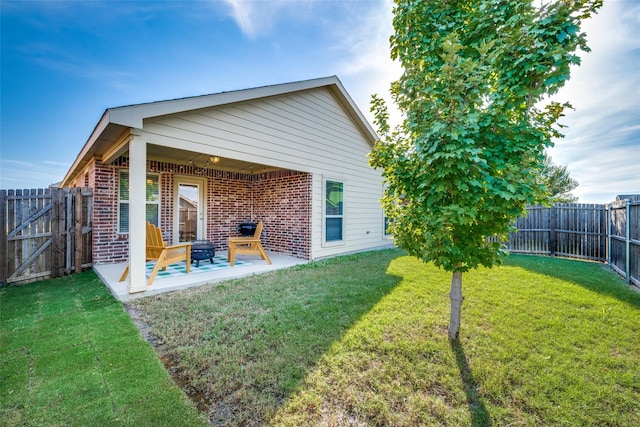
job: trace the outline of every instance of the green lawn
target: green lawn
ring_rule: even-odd
[[[120,303],[114,300],[92,272],[16,287],[0,287],[0,425],[184,426],[213,425],[344,426],[487,425],[561,425],[632,426],[640,419],[640,293],[627,288],[621,279],[598,264],[530,256],[511,256],[503,267],[465,274],[461,342],[451,344],[447,339],[449,274],[392,250],[337,258],[271,273],[138,300],[130,303],[150,326],[162,354],[169,358],[181,384],[206,410],[202,416],[169,377],[151,346],[142,337]]]
[[[156,356],[152,347],[143,339],[121,304],[112,297],[92,271],[63,278],[39,282],[20,287],[12,286],[0,288],[0,425],[57,426],[204,426],[208,424],[172,380]]]
[[[530,256],[511,256],[503,267],[490,270],[483,269],[463,275],[464,298],[461,342],[451,344],[447,339],[449,274],[393,250],[343,257],[286,270],[134,301],[182,378],[208,408],[206,415],[214,425],[337,425],[448,425],[561,425],[632,426],[640,419],[640,293],[628,289],[622,280],[598,264]]]

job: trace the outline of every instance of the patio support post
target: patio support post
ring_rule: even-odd
[[[147,143],[141,139],[139,131],[132,130],[132,137],[129,143],[129,254],[129,281],[128,288],[130,293],[146,291],[147,287],[145,276],[146,248],[146,229],[145,225],[146,217],[146,169]]]

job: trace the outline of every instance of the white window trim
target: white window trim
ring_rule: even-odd
[[[322,182],[322,247],[333,247],[346,245],[347,236],[346,217],[347,193],[347,187],[345,179],[334,177],[323,177]],[[342,183],[343,189],[343,204],[342,215],[338,216],[332,215],[328,217],[342,217],[342,240],[328,241],[326,239],[326,221],[327,217],[326,210],[326,185],[328,181]]]
[[[386,221],[388,217],[384,209],[382,209],[382,221],[383,237],[389,239],[390,239],[394,236],[393,235],[387,232],[387,226],[386,228],[387,222],[388,221]]]
[[[129,204],[129,199],[123,201],[120,196],[120,190],[121,172],[127,172],[130,178],[130,170],[126,168],[118,169],[117,184],[118,191],[117,202],[117,216],[116,220],[117,234],[127,235],[129,232],[124,232],[120,231],[120,204]],[[145,177],[154,176],[158,176],[158,184],[159,188],[158,201],[145,201],[145,206],[151,204],[158,204],[158,227],[161,223],[161,202],[162,194],[161,179],[161,175],[158,173],[147,172]]]

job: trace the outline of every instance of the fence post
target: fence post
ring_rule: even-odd
[[[2,226],[4,231],[0,234],[0,285],[6,284],[8,273],[8,245],[7,241],[8,237],[7,234],[8,230],[7,205],[7,190],[0,190],[0,226]]]
[[[606,205],[602,205],[602,209],[598,211],[598,216],[599,222],[597,230],[599,234],[598,243],[598,252],[600,256],[601,261],[606,262],[607,260],[607,241],[606,243],[607,235],[607,230],[606,226],[607,222],[607,209]]]
[[[74,194],[75,205],[74,220],[75,237],[74,241],[75,245],[74,251],[75,261],[75,273],[79,273],[82,271],[83,257],[83,236],[82,232],[83,216],[83,204],[81,188],[74,188]]]
[[[557,227],[557,210],[555,204],[551,206],[549,220],[549,256],[555,256],[557,243],[556,231]]]
[[[606,218],[607,222],[605,231],[607,244],[606,249],[606,256],[607,260],[608,268],[611,269],[611,240],[612,210],[612,203],[606,205]]]
[[[65,274],[71,274],[72,272],[74,257],[72,257],[72,253],[74,246],[74,229],[72,221],[73,217],[73,197],[69,188],[64,189],[65,211]]]
[[[65,272],[65,259],[64,255],[65,251],[65,231],[64,223],[65,219],[64,190],[60,188],[54,188],[51,192],[52,214],[51,218],[52,246],[52,277],[54,278],[63,276]]]
[[[630,200],[626,198],[625,203],[626,226],[625,229],[625,269],[626,283],[629,284],[630,282],[630,245],[631,241],[630,230],[631,221],[630,214]]]

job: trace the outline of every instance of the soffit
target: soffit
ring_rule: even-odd
[[[268,172],[281,169],[273,166],[217,156],[218,162],[214,163],[210,156],[202,153],[197,153],[186,150],[180,150],[171,147],[147,144],[147,159],[152,161],[165,162],[188,166],[192,165],[199,168],[203,168],[252,174]],[[127,152],[124,156],[128,156]]]

